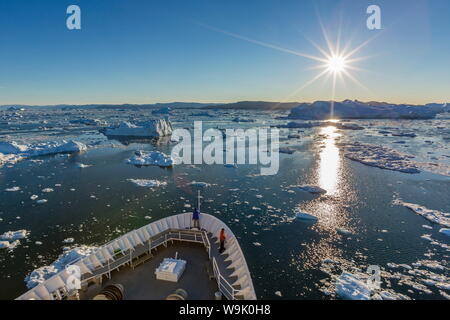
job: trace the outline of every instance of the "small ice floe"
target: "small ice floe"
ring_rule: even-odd
[[[0,167],[5,164],[14,164],[17,162],[22,160],[24,158],[20,156],[15,154],[4,154],[0,152]]]
[[[123,122],[116,126],[104,128],[99,131],[108,136],[139,137],[157,137],[170,136],[173,131],[172,125],[170,121],[165,119],[160,119],[158,120],[151,120],[143,122],[133,123],[127,122]]]
[[[342,228],[337,228],[336,230],[338,234],[345,235],[347,236],[352,235],[352,232],[346,229]]]
[[[423,228],[429,229],[433,229],[431,226],[427,225],[422,225]]]
[[[317,221],[318,219],[317,217],[307,213],[301,212],[297,212],[295,218],[298,220],[313,221]]]
[[[23,230],[13,231],[8,231],[0,235],[0,240],[5,241],[11,241],[23,239],[27,238],[30,232],[22,229]]]
[[[32,200],[34,200],[38,199],[38,195],[34,195],[30,196],[31,201]]]
[[[41,245],[44,244],[40,241],[35,241],[35,244],[37,245]]]
[[[282,295],[281,291],[276,291],[275,294],[276,295],[280,297],[282,297]]]
[[[74,238],[70,237],[65,239],[64,238],[63,243],[69,244],[74,242],[75,240]]]
[[[448,228],[442,228],[438,231],[441,233],[450,237],[450,229]]]
[[[417,214],[434,223],[439,224],[445,227],[450,227],[450,213],[446,213],[436,210],[429,209],[423,206],[416,204],[409,203],[405,202],[400,199],[395,199],[393,202],[394,205],[404,206]]]
[[[320,186],[307,185],[303,185],[301,186],[295,186],[291,187],[295,190],[296,189],[301,191],[308,192],[314,194],[324,194],[328,192],[326,190],[319,187]]]
[[[19,244],[20,246],[20,240],[16,240],[14,241],[10,241],[12,242],[6,241],[0,241],[0,249],[7,249],[11,250],[15,249]]]
[[[255,120],[254,119],[250,119],[235,117],[237,118],[235,118],[231,121],[236,122],[255,122]]]
[[[152,218],[151,216],[145,216],[144,219],[149,220],[153,219]]]
[[[253,245],[258,247],[261,246],[262,246],[262,244],[258,242],[253,242]]]
[[[335,261],[329,258],[327,258],[323,260],[322,263],[326,264],[330,264],[335,263]]]
[[[367,284],[357,276],[347,272],[343,272],[336,281],[336,294],[340,297],[344,299],[355,300],[370,300],[371,296],[371,290]]]
[[[156,180],[152,179],[149,180],[145,179],[128,179],[128,181],[129,181],[137,185],[137,186],[144,187],[153,188],[165,186],[167,185],[167,182],[163,181]]]
[[[53,192],[55,190],[52,188],[44,188],[42,191],[42,192],[47,193]]]
[[[202,188],[206,188],[211,186],[213,185],[205,182],[192,181],[192,182],[188,184],[191,186]]]
[[[139,166],[154,166],[167,167],[171,167],[175,164],[175,160],[170,156],[158,151],[152,151],[148,152],[144,151],[136,151],[134,156],[127,160],[128,163]]]
[[[13,187],[4,189],[6,190],[4,191],[11,192],[16,192],[21,190],[21,188],[17,186]]]
[[[51,277],[61,271],[65,269],[65,267],[74,261],[84,257],[88,256],[94,252],[98,248],[87,246],[82,246],[67,250],[55,261],[52,264],[38,268],[33,271],[25,277],[25,281],[28,288],[30,289],[43,282],[47,279]]]
[[[29,231],[25,230],[20,230],[16,231],[8,231],[0,235],[0,249],[7,249],[11,250],[16,248],[21,243],[20,240],[22,239],[26,239],[30,233]]]
[[[280,153],[289,154],[293,154],[297,151],[296,150],[288,147],[280,147],[279,150]]]
[[[36,203],[40,204],[44,204],[48,202],[48,200],[46,199],[39,199],[41,200],[37,200]]]
[[[407,137],[414,138],[418,136],[414,133],[403,132],[400,132],[396,133],[392,133],[392,136],[399,137]]]
[[[77,163],[76,165],[77,167],[82,169],[85,168],[91,167],[93,165],[89,165],[81,163]]]

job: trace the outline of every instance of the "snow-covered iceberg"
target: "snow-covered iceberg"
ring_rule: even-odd
[[[406,105],[402,104],[398,105],[385,103],[373,102],[366,103],[355,100],[346,100],[341,102],[319,101],[311,103],[303,103],[290,111],[289,119],[316,120],[324,120],[332,118],[337,119],[433,119],[439,113],[444,112],[444,105],[439,105],[435,106],[429,105]]]
[[[66,251],[58,257],[58,259],[48,266],[44,266],[36,269],[29,274],[25,278],[26,285],[30,289],[43,282],[64,269],[68,265],[81,258],[88,256],[94,252],[98,248],[89,246],[81,246]]]
[[[154,166],[167,167],[171,167],[175,164],[175,160],[170,156],[158,151],[152,151],[148,152],[144,151],[136,151],[134,156],[126,161],[130,164],[141,166]]]
[[[173,128],[170,120],[164,119],[160,119],[158,120],[151,120],[143,122],[133,123],[125,121],[116,126],[105,128],[99,131],[108,136],[114,136],[137,137],[158,137],[169,136],[173,133]]]
[[[393,202],[394,205],[404,206],[417,214],[434,223],[441,225],[445,227],[450,227],[450,213],[446,213],[436,210],[429,209],[423,206],[417,204],[409,203],[405,202],[400,199],[395,199]]]
[[[73,153],[85,151],[88,148],[84,144],[73,140],[67,141],[63,140],[61,141],[56,141],[44,142],[32,144],[19,144],[15,141],[7,142],[6,141],[0,142],[0,163],[5,162],[9,163],[13,163],[25,158],[63,153]]]

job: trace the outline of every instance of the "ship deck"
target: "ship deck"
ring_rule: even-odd
[[[237,278],[231,276],[233,269],[226,269],[231,263],[226,261],[227,255],[219,253],[217,239],[208,233],[208,238],[211,244],[211,261],[203,244],[176,240],[168,241],[166,245],[162,244],[153,249],[151,255],[148,254],[148,247],[142,246],[135,251],[136,258],[133,263],[121,266],[119,269],[111,272],[111,278],[104,276],[102,278],[102,283],[91,284],[86,291],[80,293],[80,299],[91,299],[100,292],[103,287],[112,284],[121,284],[124,288],[124,300],[163,300],[177,289],[182,289],[186,291],[188,295],[187,299],[192,300],[211,300],[215,298],[215,293],[219,290],[217,281],[214,277],[213,268],[211,262],[212,258],[215,257],[221,275],[230,283],[236,282]],[[186,269],[177,283],[173,282],[156,279],[155,270],[165,258],[173,258],[177,255],[179,259],[187,261]],[[234,288],[239,289],[238,285]]]

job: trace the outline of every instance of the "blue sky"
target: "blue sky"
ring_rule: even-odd
[[[371,58],[355,62],[354,66],[365,70],[351,71],[363,87],[348,79],[337,83],[335,99],[353,99],[411,103],[442,102],[450,100],[450,0],[373,0],[369,1],[297,0],[178,0],[68,0],[0,0],[0,104],[24,104],[147,103],[176,101],[227,102],[242,100],[299,101],[329,100],[332,96],[332,82],[322,79],[297,92],[296,91],[321,71],[313,69],[317,61],[244,40],[246,38],[309,55],[320,56],[320,52],[306,39],[311,39],[321,47],[327,48],[319,21],[323,24],[334,44],[336,42],[337,30],[341,30],[341,42],[345,45],[351,38],[351,49],[372,38],[355,56]],[[381,6],[383,30],[367,30],[366,25],[366,9],[371,3]],[[66,28],[66,8],[73,3],[81,6],[82,30],[71,31]]]

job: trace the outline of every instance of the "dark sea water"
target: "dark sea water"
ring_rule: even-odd
[[[370,264],[382,268],[382,287],[418,299],[444,299],[450,291],[429,285],[423,290],[423,279],[404,268],[392,269],[387,263],[411,265],[420,260],[434,261],[444,268],[415,267],[450,279],[449,250],[422,238],[427,233],[438,243],[450,245],[450,239],[438,231],[442,226],[433,224],[406,208],[391,203],[396,198],[444,212],[450,212],[450,177],[425,172],[414,175],[374,168],[346,159],[335,141],[343,136],[379,143],[382,137],[362,132],[341,131],[331,127],[300,130],[301,139],[284,139],[281,143],[297,150],[293,155],[280,154],[280,171],[275,176],[260,176],[258,166],[240,165],[236,168],[228,168],[221,165],[180,165],[170,169],[155,167],[137,167],[126,163],[136,150],[158,150],[169,153],[173,144],[130,143],[126,145],[114,140],[108,140],[92,128],[83,127],[60,129],[63,116],[59,116],[52,128],[45,132],[22,120],[0,127],[1,137],[25,141],[43,136],[47,139],[76,138],[89,144],[89,150],[81,154],[40,157],[41,162],[26,160],[0,168],[0,234],[10,230],[26,229],[32,233],[14,251],[0,250],[0,299],[12,299],[26,291],[24,277],[33,269],[53,262],[66,246],[85,245],[100,245],[126,232],[172,214],[191,211],[196,204],[197,187],[188,184],[193,181],[208,182],[211,186],[201,189],[203,198],[201,210],[216,216],[228,224],[239,240],[251,272],[258,299],[334,299],[334,280],[343,271],[365,271]],[[408,143],[415,152],[424,157],[435,151],[441,157],[449,155],[447,143],[432,133],[436,125],[409,121],[401,124],[422,133],[413,143]],[[167,186],[152,189],[136,186],[127,179],[156,179],[167,182]],[[304,184],[317,185],[328,191],[326,195],[319,196],[294,189],[290,186]],[[221,114],[215,119],[204,119],[212,127],[233,127],[231,119],[234,115]],[[295,210],[307,211],[318,217],[318,223],[312,224],[295,220]],[[270,114],[260,113],[257,122],[240,126],[246,127],[267,126],[276,122]],[[192,120],[179,110],[174,120],[175,127],[192,127]],[[443,147],[423,146],[421,141],[434,138]],[[38,204],[29,198],[34,195],[47,199],[48,203]],[[377,128],[393,126],[391,121],[372,123]],[[20,191],[8,193],[5,189],[19,185]],[[70,237],[75,239],[74,244],[64,244],[63,240]],[[352,235],[342,235],[337,229],[347,229]],[[53,188],[54,192],[44,193],[43,188]],[[92,165],[81,169],[77,163]],[[298,129],[282,131],[285,135]],[[334,263],[324,263],[324,259],[331,259]],[[448,126],[448,120],[438,120]],[[121,117],[137,117],[128,114]]]

